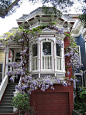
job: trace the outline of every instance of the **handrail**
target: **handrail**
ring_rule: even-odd
[[[6,75],[3,80],[0,86],[0,101],[2,97],[7,86],[8,82],[8,76]]]

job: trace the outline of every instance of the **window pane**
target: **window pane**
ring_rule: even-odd
[[[61,46],[58,44],[56,44],[56,54],[57,56],[61,56]]]
[[[44,42],[43,45],[43,54],[46,55],[51,55],[51,42]]]
[[[37,56],[37,44],[33,44],[32,47],[33,57],[36,56]]]

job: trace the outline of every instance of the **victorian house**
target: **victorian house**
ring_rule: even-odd
[[[58,29],[58,34],[55,29],[51,28],[44,28],[41,33],[39,33],[38,41],[34,40],[31,45],[31,52],[29,62],[29,70],[33,77],[36,78],[40,78],[46,76],[46,75],[57,76],[60,78],[67,77],[65,73],[66,73],[66,61],[64,57],[65,48],[69,45],[70,41],[68,39],[65,35],[64,32],[68,33],[71,32],[72,36],[76,38],[77,45],[80,57],[81,62],[83,63],[83,67],[81,68],[83,71],[83,75],[82,75],[78,72],[75,74],[79,80],[79,82],[75,84],[76,89],[79,85],[83,85],[86,86],[85,79],[86,69],[85,71],[86,66],[85,51],[85,45],[84,41],[85,35],[85,29],[83,32],[83,27],[81,23],[82,22],[77,21],[78,15],[69,15],[63,14],[59,19],[57,15],[53,14],[53,16],[52,17],[50,13],[46,15],[42,10],[42,8],[39,8],[27,15],[24,15],[18,19],[17,20],[19,27],[22,27],[26,29],[31,29],[47,24],[51,21],[55,21],[57,23],[56,26]],[[72,111],[74,110],[73,91],[73,83],[70,85],[66,87],[62,86],[62,84],[56,83],[54,83],[54,86],[55,90],[53,90],[49,89],[44,92],[40,91],[41,90],[34,91],[31,95],[31,104],[34,108],[35,112],[35,115],[72,115]],[[9,47],[5,52],[3,48],[4,47],[0,47],[0,113],[13,113],[13,107],[10,106],[10,101],[13,95],[13,92],[15,92],[14,87],[19,82],[19,78],[14,80],[16,81],[12,84],[9,80],[9,78],[6,73],[12,68],[6,66],[6,63],[11,62],[16,62],[20,61],[20,57],[21,45],[18,44],[14,42],[12,42]],[[71,78],[72,74],[72,68],[70,65],[69,70],[69,78]],[[59,39],[62,39],[63,46],[61,47],[59,44]],[[64,31],[63,33],[63,29],[64,27]],[[49,9],[52,10],[52,8]]]

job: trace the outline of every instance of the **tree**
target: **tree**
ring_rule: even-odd
[[[14,11],[13,9],[15,5],[16,6],[19,6],[18,2],[21,0],[14,0],[16,1],[8,0],[1,0],[0,3],[0,17],[4,18],[9,12],[13,10]]]
[[[86,28],[86,0],[84,0],[84,5],[82,4],[83,5],[83,9],[82,10],[83,14],[79,16],[80,21],[82,22],[85,28]]]
[[[25,2],[22,0],[13,0],[15,1],[9,0],[1,0],[0,3],[0,17],[4,18],[6,15],[9,15],[15,11],[16,11],[16,9],[18,6],[19,8],[21,4]],[[46,5],[47,3],[47,5],[50,4],[55,8],[57,8],[57,5],[60,9],[64,9],[62,10],[67,12],[70,7],[74,4],[74,1],[68,0],[41,0],[41,1],[43,5],[44,8]],[[83,14],[79,16],[79,18],[81,21],[82,23],[83,21],[84,27],[86,27],[86,0],[84,0],[83,1],[84,2],[81,2],[83,0],[81,0],[81,1],[79,0],[78,1],[82,3],[80,4],[82,4],[82,7],[81,9],[83,9]],[[36,3],[39,1],[37,0],[28,0],[28,2]],[[83,5],[84,4],[85,2],[85,5]]]
[[[24,2],[23,0],[14,0],[12,3],[12,0],[1,0],[0,3],[0,17],[4,17],[3,18],[7,15],[12,13],[10,12],[14,12],[18,6],[19,7],[21,4],[21,3],[25,3]],[[57,6],[60,6],[61,10],[62,9],[68,6],[69,4],[69,7],[74,3],[70,1],[72,0],[41,0],[41,1],[44,7],[46,4],[52,4],[53,7],[57,8]],[[39,1],[37,0],[28,0],[28,2],[36,3]]]

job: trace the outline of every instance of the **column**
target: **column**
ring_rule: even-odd
[[[6,53],[6,63],[7,65],[8,64],[9,56],[9,48],[7,46]],[[6,65],[5,70],[5,76],[7,74],[8,70],[8,66]]]
[[[56,65],[57,67],[56,56],[56,42],[54,42],[54,67],[55,75],[56,77],[56,72],[57,68]]]
[[[40,79],[40,52],[41,54],[40,50],[41,52],[40,46],[40,42],[38,42],[38,67],[39,77]]]

